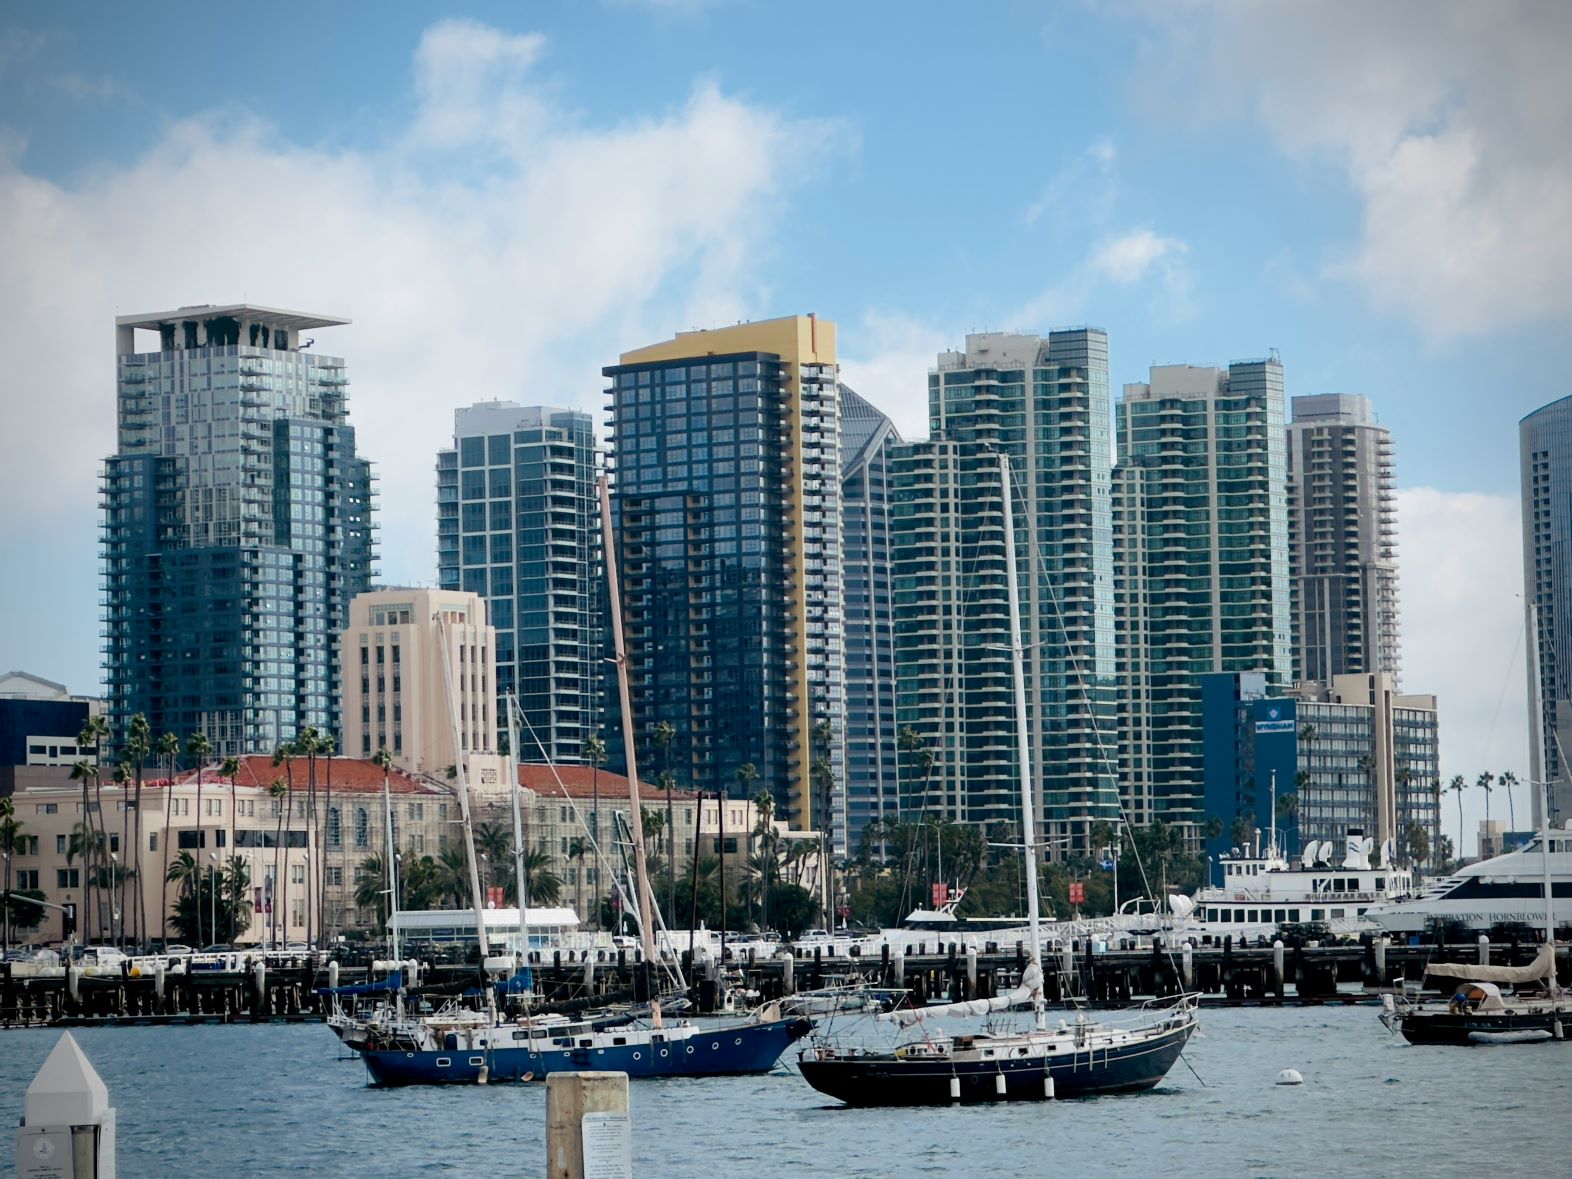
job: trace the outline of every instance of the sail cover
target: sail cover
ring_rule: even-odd
[[[898,1010],[880,1014],[877,1018],[906,1026],[931,1019],[975,1016],[1006,1009],[1039,999],[1041,995],[1043,978],[1040,967],[1035,960],[1030,960],[1025,968],[1019,985],[1008,993],[984,999]]]
[[[1534,960],[1526,966],[1517,967],[1455,963],[1430,963],[1426,968],[1427,975],[1475,981],[1502,983],[1523,983],[1554,978],[1555,964],[1555,948],[1548,943],[1541,946]]]

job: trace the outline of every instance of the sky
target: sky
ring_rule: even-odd
[[[1113,387],[1144,379],[1151,363],[1216,364],[1278,351],[1290,394],[1365,393],[1396,439],[1405,689],[1440,697],[1443,777],[1527,769],[1516,421],[1565,394],[1572,304],[1572,6],[1561,3],[1124,3],[864,4],[609,0],[587,4],[291,4],[212,14],[111,4],[7,5],[0,15],[0,560],[0,665],[100,691],[97,472],[114,445],[113,317],[197,303],[253,302],[352,318],[318,334],[317,350],[347,357],[359,446],[379,472],[380,581],[434,581],[434,462],[458,406],[495,398],[604,411],[602,365],[676,331],[809,311],[837,322],[844,379],[916,438],[925,433],[925,370],[970,332],[1095,324],[1109,330]],[[1485,804],[1467,799],[1467,847]]]

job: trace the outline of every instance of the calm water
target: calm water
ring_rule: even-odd
[[[1058,1103],[906,1111],[850,1110],[829,1106],[793,1072],[754,1078],[632,1083],[636,1172],[646,1176],[703,1177],[744,1173],[771,1179],[782,1171],[870,1177],[897,1174],[1249,1176],[1478,1175],[1505,1171],[1565,1176],[1572,1143],[1568,1079],[1572,1077],[1572,1043],[1478,1048],[1412,1047],[1391,1038],[1366,1009],[1208,1011],[1187,1056],[1204,1084],[1181,1064],[1161,1088],[1146,1094]],[[118,1111],[120,1173],[127,1177],[219,1175],[536,1175],[544,1172],[544,1085],[370,1090],[359,1062],[339,1059],[337,1041],[323,1026],[94,1029],[74,1032],[107,1084]],[[60,1033],[47,1031],[0,1032],[0,1116],[14,1126],[26,1086]],[[1306,1080],[1298,1089],[1273,1085],[1281,1068],[1299,1068]],[[0,1141],[0,1173],[9,1174],[15,1144]]]

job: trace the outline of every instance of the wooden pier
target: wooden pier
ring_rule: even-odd
[[[1422,980],[1426,963],[1438,960],[1520,965],[1533,959],[1533,943],[1398,944],[1366,939],[1335,944],[1221,943],[1168,947],[1153,939],[1074,943],[1064,950],[1045,950],[1044,974],[1048,1001],[1056,1005],[1078,999],[1095,1007],[1119,1007],[1193,990],[1209,1005],[1306,1005],[1371,1001],[1371,992]],[[330,1005],[318,988],[364,983],[381,976],[368,965],[311,961],[277,968],[249,960],[242,971],[167,972],[160,977],[130,970],[91,973],[0,963],[0,1027],[305,1022],[323,1019]],[[752,948],[719,962],[682,963],[700,1011],[713,1008],[723,972],[769,1000],[857,975],[875,985],[909,988],[915,1004],[989,997],[1013,988],[1027,960],[1024,943],[986,943],[979,951],[939,941],[918,944],[911,953],[835,956],[820,949],[765,955]],[[598,951],[531,955],[535,992],[545,1000],[565,1008],[633,999],[648,994],[648,971],[636,950]],[[422,963],[421,987],[428,996],[461,995],[478,981],[474,964]],[[1569,946],[1558,950],[1558,974],[1563,983],[1572,982]]]

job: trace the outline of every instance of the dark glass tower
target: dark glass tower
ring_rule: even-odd
[[[117,318],[118,451],[104,463],[102,543],[109,717],[117,744],[132,713],[145,713],[154,733],[206,734],[217,756],[269,751],[307,726],[336,733],[339,698],[338,635],[348,621],[348,601],[369,586],[373,556],[371,465],[356,455],[354,431],[347,419],[345,361],[315,352],[302,333],[349,321],[243,304],[187,307],[168,313]],[[157,333],[154,350],[136,350],[138,332]]]
[[[889,519],[889,453],[900,440],[891,420],[843,384],[840,389],[841,475],[844,569],[846,720],[846,773],[843,793],[847,849],[855,853],[866,825],[899,814],[898,754],[895,709]]]
[[[1529,700],[1539,700],[1538,716],[1531,716],[1531,782],[1546,781],[1551,823],[1564,826],[1572,812],[1572,789],[1569,785],[1568,751],[1572,749],[1572,396],[1545,405],[1520,421],[1521,499],[1525,596],[1537,606],[1538,633],[1532,636],[1537,648],[1538,683],[1531,682],[1535,663],[1529,660]],[[1531,789],[1535,827],[1543,824],[1538,789]]]
[[[474,592],[486,599],[497,636],[497,693],[515,692],[527,724],[521,728],[519,757],[529,760],[572,761],[580,760],[585,737],[596,730],[603,683],[601,537],[596,485],[599,470],[591,416],[583,412],[498,402],[458,410],[455,415],[455,447],[438,454],[438,563],[441,588]]]
[[[649,738],[663,721],[675,728],[669,763],[680,784],[737,795],[769,791],[779,819],[844,838],[835,820],[840,783],[844,782],[844,682],[839,431],[834,325],[811,316],[797,316],[679,334],[676,339],[621,355],[619,365],[608,367],[618,551],[634,707],[642,765],[663,764]]]

